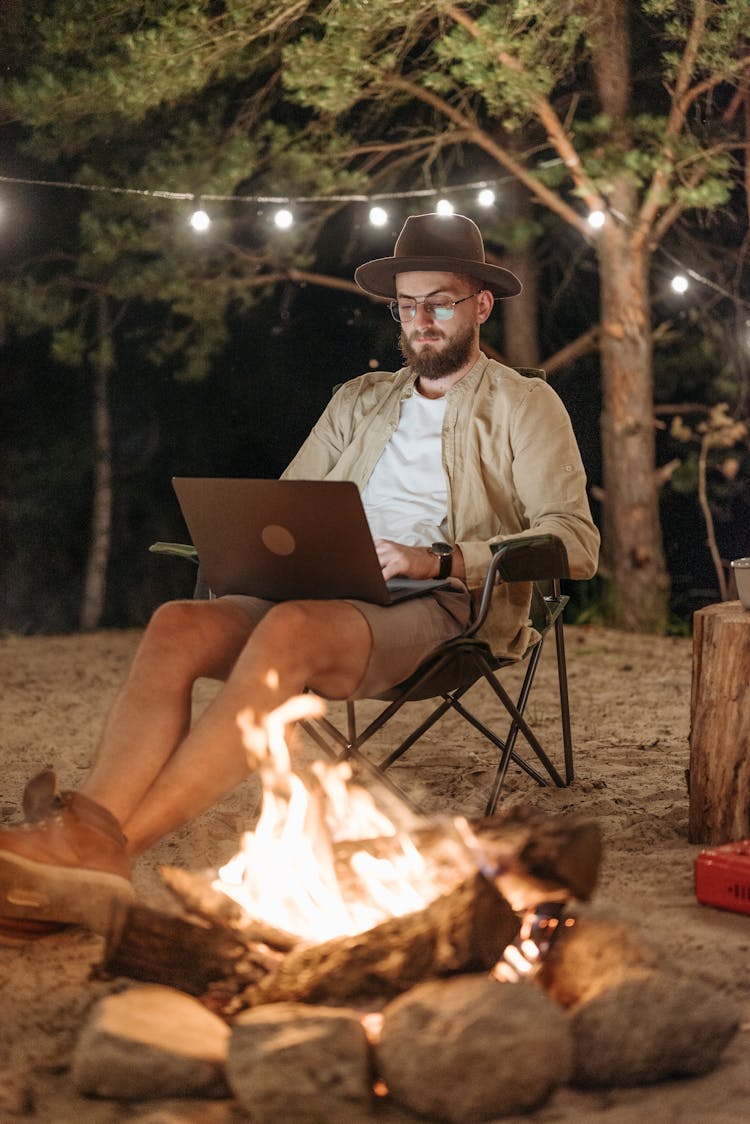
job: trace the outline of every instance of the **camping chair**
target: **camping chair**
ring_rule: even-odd
[[[449,710],[455,711],[501,751],[484,814],[493,815],[511,762],[541,785],[567,786],[574,780],[574,771],[562,613],[569,598],[560,592],[560,579],[568,576],[567,554],[558,536],[544,534],[511,538],[495,545],[476,618],[462,634],[440,646],[406,681],[376,697],[386,704],[358,734],[354,701],[346,701],[346,734],[325,717],[300,723],[312,740],[330,756],[357,761],[367,772],[374,772],[414,808],[413,802],[383,774]],[[489,612],[492,591],[498,579],[505,581],[533,581],[531,621],[539,636],[522,657],[527,666],[518,696],[515,702],[496,674],[519,662],[509,658],[494,658],[487,644],[477,636]],[[554,629],[557,661],[559,700],[563,750],[563,773],[558,770],[524,715],[547,634]],[[437,701],[429,715],[377,764],[363,754],[361,748],[410,702],[429,699]],[[510,721],[504,738],[473,713],[462,700],[467,691],[483,678],[501,703]],[[519,733],[528,745],[527,756],[523,756],[516,747]],[[529,750],[535,760],[527,759]]]
[[[457,637],[443,644],[406,680],[376,698],[386,704],[358,734],[354,701],[346,701],[346,734],[325,717],[299,723],[308,735],[330,758],[355,760],[367,773],[374,774],[411,807],[415,804],[384,773],[451,708],[501,751],[484,814],[493,815],[511,762],[540,785],[568,786],[574,779],[574,769],[562,614],[569,598],[561,593],[560,580],[568,576],[567,554],[560,539],[552,534],[511,537],[492,547],[493,557],[488,570],[476,619]],[[539,637],[521,658],[527,665],[520,690],[515,702],[498,677],[498,672],[518,664],[518,659],[496,658],[478,634],[488,615],[493,588],[497,581],[533,581],[530,619]],[[556,767],[524,715],[547,634],[554,630],[563,754],[562,773]],[[377,764],[363,754],[361,748],[409,702],[438,699],[428,716]],[[483,678],[501,703],[510,721],[504,736],[500,736],[467,707],[462,697]],[[159,553],[169,553],[198,561],[193,547],[181,544],[155,543],[150,550]],[[516,748],[520,733],[534,758],[530,761]],[[209,595],[199,573],[194,596],[202,597]]]
[[[354,701],[346,701],[346,734],[325,717],[299,723],[321,750],[334,759],[352,759],[417,811],[413,802],[386,774],[386,770],[452,708],[501,751],[484,814],[493,815],[511,762],[540,785],[568,786],[574,780],[574,769],[562,615],[569,598],[561,593],[560,580],[569,576],[566,548],[556,535],[513,536],[492,547],[493,556],[486,578],[476,619],[462,634],[438,648],[408,679],[376,698],[386,704],[358,734]],[[520,691],[514,702],[496,673],[518,664],[519,660],[494,657],[486,643],[477,636],[488,615],[493,589],[498,580],[532,582],[531,622],[540,638],[521,656],[527,665]],[[554,629],[563,753],[563,773],[558,770],[524,716],[545,641],[550,629]],[[431,713],[377,764],[364,754],[361,747],[409,702],[439,699]],[[462,698],[481,678],[490,686],[511,721],[503,738],[468,709]],[[151,545],[151,552],[172,554],[198,562],[193,546],[164,542]],[[204,598],[211,595],[199,569],[193,597]],[[519,734],[523,737],[535,760],[530,761],[516,749]],[[545,372],[536,368],[516,367],[519,374],[545,379]]]

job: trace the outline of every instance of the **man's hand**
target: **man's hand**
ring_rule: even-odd
[[[438,578],[440,560],[426,547],[414,547],[401,544],[388,540],[376,540],[375,546],[385,581],[397,576],[421,580]],[[460,551],[456,548],[453,558],[452,575],[464,577],[463,558]]]

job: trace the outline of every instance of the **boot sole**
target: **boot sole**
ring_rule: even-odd
[[[81,925],[96,933],[105,934],[109,931],[112,905],[115,900],[130,901],[136,899],[132,884],[123,876],[77,867],[63,867],[34,861],[9,852],[2,852],[0,856],[0,927],[4,918],[28,922],[46,922]]]
[[[15,947],[65,931],[69,927],[65,922],[37,921],[0,916],[0,947]]]

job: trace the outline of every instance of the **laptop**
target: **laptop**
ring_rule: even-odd
[[[353,598],[384,605],[450,585],[444,579],[421,580],[402,578],[384,580],[357,485],[351,482],[190,477],[173,477],[173,484],[190,537],[199,557],[202,574],[215,596],[231,593],[248,594],[271,600]]]

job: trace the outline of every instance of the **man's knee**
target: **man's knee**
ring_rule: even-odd
[[[350,603],[333,600],[291,600],[275,604],[263,618],[262,625],[266,637],[273,635],[285,641],[295,642],[299,645],[307,641],[316,647],[324,646],[331,641],[335,643],[339,637],[360,626],[365,634],[370,633],[361,615]]]
[[[347,697],[361,679],[371,652],[372,640],[370,629],[363,615],[347,601],[290,601],[277,604],[265,616],[259,626],[257,638],[272,664],[294,669],[297,674],[303,676],[307,686],[333,698]]]
[[[176,600],[163,603],[153,613],[145,632],[144,641],[154,646],[162,645],[170,649],[194,632],[198,625],[198,618],[205,603],[186,600]]]
[[[186,666],[196,675],[223,677],[230,668],[252,631],[252,622],[237,606],[214,600],[202,601],[176,600],[164,603],[155,610],[146,629],[141,646],[141,654],[176,665]]]

